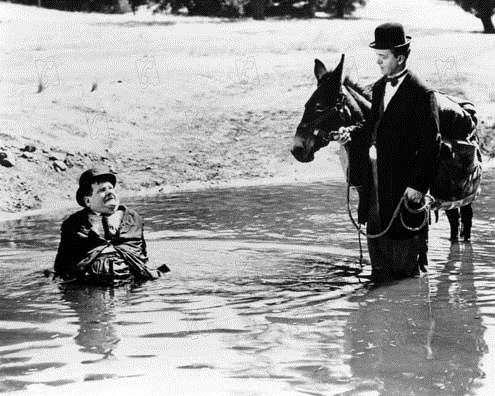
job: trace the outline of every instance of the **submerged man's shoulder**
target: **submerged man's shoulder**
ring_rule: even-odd
[[[63,221],[62,226],[62,227],[66,227],[77,224],[81,224],[86,218],[87,220],[87,209],[82,209],[72,214]]]

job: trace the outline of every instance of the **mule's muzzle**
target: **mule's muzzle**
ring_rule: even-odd
[[[294,137],[293,146],[291,152],[295,159],[299,161],[304,163],[312,161],[314,158],[314,151],[313,149],[314,143],[311,138],[304,138],[297,135]]]
[[[310,162],[314,159],[314,155],[311,153],[308,155],[306,155],[304,148],[300,147],[293,147],[291,151],[292,155],[300,162],[307,163],[305,162]]]

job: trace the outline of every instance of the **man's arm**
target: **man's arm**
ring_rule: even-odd
[[[125,261],[134,276],[141,279],[157,279],[161,274],[156,270],[148,268],[147,264],[148,260],[146,242],[144,236],[144,222],[141,216],[135,211],[130,208],[127,215],[132,217],[134,219],[130,228],[125,234],[121,234],[120,243],[114,244],[114,248],[118,251]]]
[[[61,231],[61,237],[54,265],[55,275],[60,276],[64,278],[77,276],[84,271],[80,264],[85,261],[93,255],[92,251],[98,246],[105,247],[105,241],[98,236],[93,230],[85,225],[81,225],[81,218],[76,213],[76,216],[71,216],[62,224]]]
[[[148,258],[147,245],[144,236],[144,224],[143,224],[141,232],[142,248],[142,254],[147,258]]]
[[[58,248],[57,254],[55,259],[54,268],[56,276],[63,276],[70,271],[69,264],[71,261],[71,251],[70,247],[72,246],[69,228],[67,224],[64,222],[61,228],[61,239]]]
[[[166,272],[170,271],[166,265],[164,264],[156,269],[152,269],[148,268],[146,264],[144,266],[146,267],[147,271],[151,278],[151,279],[155,279],[160,277],[162,272]],[[141,217],[141,231],[142,249],[142,253],[146,258],[147,261],[148,259],[147,245],[144,236],[144,221]]]
[[[440,146],[440,131],[438,105],[433,91],[429,91],[424,93],[424,98],[418,103],[416,115],[417,150],[416,157],[410,180],[406,192],[407,197],[416,202],[427,192],[432,182],[435,175],[438,154]]]

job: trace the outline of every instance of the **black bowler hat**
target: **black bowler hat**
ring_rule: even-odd
[[[375,41],[369,44],[370,47],[376,49],[391,49],[404,47],[410,44],[411,36],[406,36],[405,34],[403,25],[399,23],[385,23],[378,26],[375,30]]]
[[[115,187],[117,180],[114,174],[104,170],[100,168],[92,168],[82,173],[79,179],[79,187],[76,193],[76,200],[80,206],[86,207],[83,198],[90,192],[91,186],[94,182],[99,182],[108,181]]]

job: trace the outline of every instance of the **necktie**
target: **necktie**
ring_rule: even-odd
[[[109,226],[109,221],[108,216],[102,215],[102,223],[104,231],[105,236],[104,234],[106,240],[109,240],[111,237]]]

